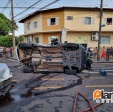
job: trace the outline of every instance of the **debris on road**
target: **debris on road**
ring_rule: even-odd
[[[11,72],[6,64],[2,63],[0,63],[0,98],[6,95],[12,87],[14,84],[12,81],[12,77],[13,73]]]
[[[99,72],[99,74],[103,76],[107,76],[107,74],[105,70],[100,69]]]
[[[73,112],[76,112],[76,107],[77,103],[78,95],[82,96],[89,104],[91,108],[88,108],[80,112],[88,112],[86,111],[92,110],[92,112],[96,112],[94,108],[102,104],[102,103],[97,104],[93,106],[89,99],[87,98],[82,94],[78,92],[77,93],[75,97],[73,109]]]

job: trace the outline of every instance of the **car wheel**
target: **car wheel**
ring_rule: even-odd
[[[65,69],[65,74],[72,75],[76,75],[77,74],[77,70],[69,70]]]
[[[32,48],[33,46],[34,45],[30,43],[24,44],[26,43],[20,43],[19,46],[19,48]]]
[[[81,69],[76,72],[80,73],[83,69]]]
[[[23,67],[23,73],[32,73],[34,70],[32,67]]]

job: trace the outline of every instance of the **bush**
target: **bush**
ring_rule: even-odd
[[[12,36],[8,35],[6,36],[0,36],[0,46],[7,47],[13,47],[13,40]],[[18,39],[19,38],[15,37],[15,42],[16,46],[18,43]]]

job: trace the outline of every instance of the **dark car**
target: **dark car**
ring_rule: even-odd
[[[23,67],[23,72],[63,72],[69,74],[76,74],[76,73],[81,71],[85,68],[86,64],[86,55],[84,47],[82,45],[74,43],[66,43],[52,46],[42,45],[30,43],[20,43],[18,46],[17,51],[18,57],[21,63],[24,63],[22,64],[26,66]]]

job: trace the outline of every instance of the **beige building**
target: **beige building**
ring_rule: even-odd
[[[98,41],[99,23],[99,8],[79,8],[73,7],[75,8],[69,7],[60,7],[62,8],[51,9],[39,11],[37,11],[28,16],[20,21],[22,23],[24,23],[24,29],[25,35],[24,33],[25,41],[26,42],[33,42],[37,43],[46,44],[50,43],[50,40],[51,36],[56,36],[60,39],[61,32],[63,27],[67,29],[67,32],[66,39],[68,42],[79,43],[84,45],[85,46],[97,47],[98,45]],[[103,13],[102,24],[106,26],[102,27],[102,28],[101,47],[106,46],[104,47],[109,47],[113,46],[113,9],[107,9],[107,8],[103,10]]]

